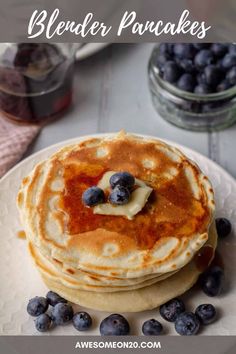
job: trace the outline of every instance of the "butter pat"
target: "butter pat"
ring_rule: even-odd
[[[135,185],[138,186],[131,194],[130,199],[128,203],[124,205],[118,205],[116,206],[109,203],[105,203],[97,205],[93,208],[94,214],[109,215],[124,216],[128,218],[126,219],[132,220],[135,215],[142,210],[146,203],[153,189],[148,186],[142,181],[138,179],[135,179]],[[117,172],[110,171],[105,173],[100,181],[99,180],[98,186],[105,191],[111,187],[109,181],[111,176]]]

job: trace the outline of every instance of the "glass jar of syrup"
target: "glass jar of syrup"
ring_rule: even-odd
[[[0,46],[0,111],[6,116],[14,121],[23,122],[36,123],[56,116],[69,107],[72,100],[72,92],[74,56],[77,45],[70,43],[66,44],[62,43],[2,43]]]

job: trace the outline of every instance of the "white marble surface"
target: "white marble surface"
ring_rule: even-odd
[[[28,150],[26,156],[43,148],[63,140],[87,134],[118,131],[123,128],[131,132],[153,135],[175,141],[193,149],[213,159],[229,172],[236,178],[236,165],[235,161],[236,143],[236,125],[224,131],[213,133],[197,133],[182,130],[171,125],[158,116],[152,104],[147,81],[147,65],[153,44],[115,44],[109,46],[93,56],[76,63],[74,104],[70,111],[58,120],[51,123],[44,128]]]

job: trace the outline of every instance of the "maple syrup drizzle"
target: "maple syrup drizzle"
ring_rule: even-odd
[[[21,230],[17,232],[17,237],[21,239],[26,239],[26,235],[24,231],[22,230]]]

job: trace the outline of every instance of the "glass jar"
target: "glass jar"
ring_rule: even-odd
[[[221,92],[201,95],[180,90],[180,89],[162,79],[159,74],[159,70],[156,65],[158,52],[158,46],[156,46],[152,52],[148,67],[149,83],[153,103],[156,110],[165,120],[181,128],[196,131],[211,131],[223,129],[228,127],[236,122],[236,86]]]
[[[56,116],[63,111],[68,108],[72,100],[72,90],[73,74],[74,56],[77,45],[70,43],[66,44],[62,43],[0,43],[0,111],[6,116],[14,121],[35,123]]]

